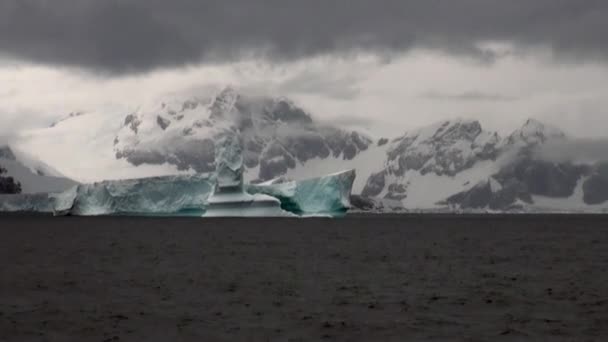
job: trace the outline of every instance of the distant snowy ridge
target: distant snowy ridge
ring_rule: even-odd
[[[456,120],[442,122],[409,132],[390,143],[383,167],[370,176],[362,193],[364,197],[376,197],[400,201],[406,209],[426,210],[430,209],[455,211],[468,210],[505,211],[562,211],[569,207],[581,211],[601,211],[608,206],[608,172],[602,163],[595,165],[583,165],[570,162],[557,163],[538,159],[535,150],[547,142],[567,141],[568,137],[560,130],[530,118],[521,127],[505,138],[501,138],[497,133],[484,131],[478,121]],[[579,203],[571,202],[576,190],[581,193]]]
[[[77,183],[63,176],[56,170],[50,166],[22,152],[17,152],[9,146],[0,147],[0,168],[5,169],[7,173],[3,176],[11,177],[20,184],[20,193],[33,193],[56,192],[64,191]]]

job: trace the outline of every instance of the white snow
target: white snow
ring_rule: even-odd
[[[308,161],[306,163],[297,165],[295,169],[288,170],[285,177],[295,180],[303,180],[328,174],[334,173],[341,170],[350,169],[356,170],[356,176],[353,188],[353,193],[358,194],[362,191],[369,177],[373,173],[378,171],[385,163],[387,156],[386,154],[390,144],[386,144],[382,146],[371,145],[366,151],[360,152],[353,160],[346,160],[339,158],[329,157],[325,159],[316,158]]]
[[[114,138],[124,123],[125,112],[105,112],[103,113],[91,113],[64,121],[52,128],[48,128],[26,131],[12,144],[16,151],[22,151],[48,165],[67,177],[83,183],[104,180],[138,178],[176,174],[185,173],[178,171],[173,165],[143,165],[136,167],[124,160],[117,160],[113,147]]]
[[[31,167],[27,167],[20,162],[20,160],[10,160],[0,158],[0,165],[8,171],[6,175],[12,177],[21,184],[22,192],[24,194],[28,194],[50,192],[60,192],[70,188],[76,184],[76,182],[61,176],[57,173],[52,174],[56,176],[49,176],[45,174],[39,174],[34,167],[34,173]]]
[[[503,187],[494,177],[490,177],[489,182],[491,190],[494,193],[496,193],[502,190],[503,188]]]
[[[402,200],[403,206],[407,209],[433,209],[445,207],[437,203],[445,200],[452,195],[460,192],[469,190],[479,182],[487,180],[488,174],[494,174],[497,170],[496,163],[491,161],[478,162],[474,167],[463,171],[452,177],[444,175],[440,177],[434,173],[428,173],[424,175],[417,171],[411,170],[407,172],[403,177],[388,176],[386,180],[387,185],[392,183],[407,184],[407,198]],[[383,197],[387,191],[386,187],[379,197]]]

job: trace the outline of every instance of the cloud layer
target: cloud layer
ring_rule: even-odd
[[[21,60],[81,67],[111,73],[138,72],[199,62],[233,60],[256,53],[272,59],[290,60],[326,53],[346,54],[361,50],[372,50],[376,52],[406,51],[416,47],[438,49],[452,54],[469,55],[491,60],[497,52],[480,47],[483,42],[506,41],[519,48],[540,47],[552,49],[559,58],[608,59],[608,2],[601,0],[574,1],[570,0],[449,0],[269,0],[263,1],[235,0],[4,0],[0,4],[0,53]]]

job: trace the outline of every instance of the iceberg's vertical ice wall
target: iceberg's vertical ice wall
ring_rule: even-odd
[[[317,215],[332,216],[342,216],[350,207],[350,196],[355,176],[355,170],[346,171],[322,177],[296,182],[271,182],[263,184],[245,186],[243,182],[243,157],[242,140],[235,130],[227,129],[216,142],[216,172],[214,176],[198,175],[172,176],[102,182],[91,184],[78,185],[67,191],[57,194],[45,194],[22,196],[0,196],[0,211],[17,211],[51,213],[58,215],[92,216],[101,215],[147,215],[170,216],[241,217],[313,216]]]
[[[81,185],[77,187],[72,206],[69,210],[65,210],[71,194],[65,193],[60,196],[62,207],[57,211],[77,216],[130,214],[134,215],[199,216],[203,214],[207,200],[213,189],[213,181],[203,175],[187,176],[173,176],[115,181],[106,181],[98,183]]]
[[[355,170],[349,170],[317,178],[301,181],[274,182],[272,181],[256,185],[247,185],[247,192],[254,194],[264,194],[278,198],[281,202],[281,207],[285,210],[301,215],[322,215],[339,216],[345,214],[350,207],[350,197],[356,174]]]
[[[54,212],[54,201],[50,198],[49,194],[44,193],[40,194],[29,194],[7,195],[0,195],[0,212],[13,212],[11,213],[20,212],[45,213],[49,214]]]
[[[281,202],[277,198],[262,194],[249,194],[245,191],[243,179],[243,175],[244,171],[242,141],[237,132],[232,130],[226,130],[220,137],[216,143],[216,151],[215,155],[216,165],[216,179],[215,190],[212,196],[209,198],[204,216],[207,217],[275,217],[292,216],[292,214],[281,209]]]

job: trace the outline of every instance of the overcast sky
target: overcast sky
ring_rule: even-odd
[[[321,120],[366,129],[379,136],[394,136],[410,128],[451,117],[479,118],[487,128],[506,133],[533,116],[579,137],[606,137],[608,96],[608,1],[602,0],[281,0],[1,0],[0,5],[0,135],[5,140],[22,129],[44,126],[71,111],[99,111],[133,107],[169,93],[196,92],[209,86],[230,84],[246,91],[289,96]]]

